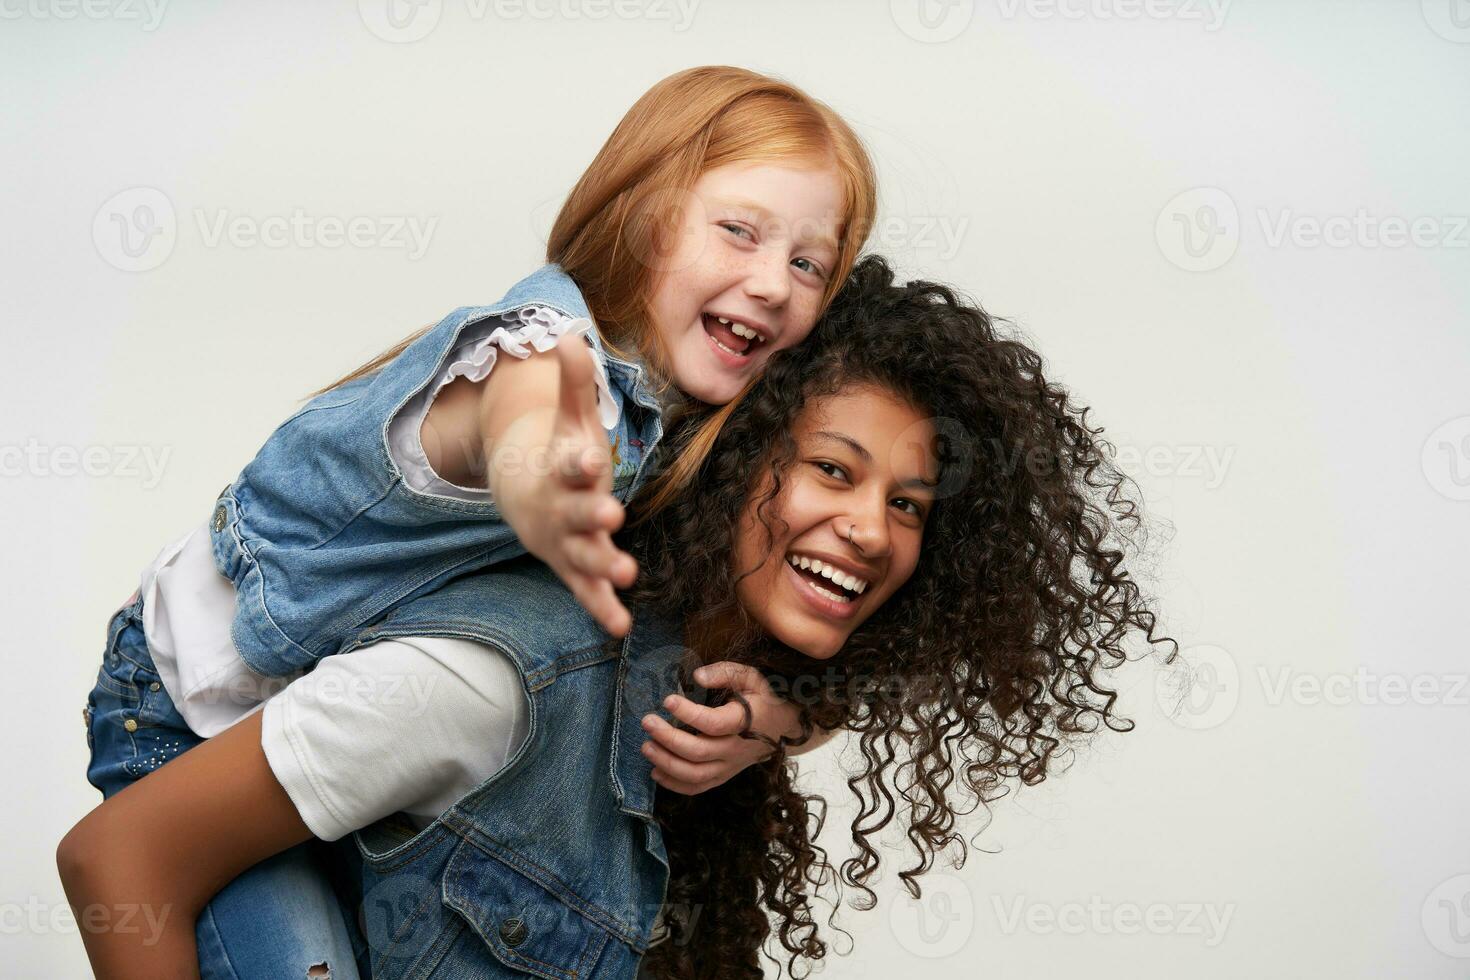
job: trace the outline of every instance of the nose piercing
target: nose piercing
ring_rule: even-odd
[[[856,547],[855,543],[852,538],[853,531],[855,530],[855,524],[849,526],[849,530],[847,536],[848,541]]]

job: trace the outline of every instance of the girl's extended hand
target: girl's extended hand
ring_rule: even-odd
[[[580,604],[613,636],[626,636],[631,627],[631,616],[613,589],[630,587],[637,575],[637,561],[614,545],[610,535],[622,525],[625,515],[623,504],[613,495],[610,448],[597,411],[594,366],[585,343],[560,343],[553,351],[559,364],[558,401],[550,420],[548,437],[545,413],[528,412],[507,428],[502,443],[535,446],[525,466],[497,466],[491,449],[490,485],[503,515],[529,553],[544,561],[566,584]],[[529,438],[519,427],[526,426],[541,430]]]
[[[744,714],[741,704],[733,700],[716,708],[700,705],[678,695],[670,695],[663,704],[679,720],[697,730],[687,731],[676,728],[654,712],[644,716],[642,725],[652,739],[643,745],[644,755],[654,763],[653,778],[662,787],[691,796],[721,785],[748,766],[772,756],[774,749],[760,740],[740,738]],[[773,692],[766,678],[751,665],[722,661],[699,668],[694,678],[706,688],[726,687],[740,692],[751,705],[751,728],[775,740],[781,735],[791,738],[799,736],[799,708]],[[796,755],[826,741],[831,736],[816,728],[811,739],[802,746],[787,752]]]

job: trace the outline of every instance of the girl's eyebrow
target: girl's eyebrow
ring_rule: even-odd
[[[813,435],[842,443],[858,455],[865,464],[870,464],[874,461],[872,456],[857,440],[843,433],[823,430],[812,433]],[[900,481],[900,486],[909,489],[920,489],[931,490],[938,486],[938,481],[927,481],[920,477],[915,477]]]

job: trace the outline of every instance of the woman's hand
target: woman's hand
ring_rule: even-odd
[[[637,561],[613,544],[611,534],[624,523],[624,506],[612,493],[610,449],[597,412],[594,367],[588,345],[578,340],[557,345],[551,358],[543,354],[518,362],[504,359],[489,376],[497,383],[487,388],[482,427],[488,484],[503,516],[529,553],[544,561],[568,587],[581,605],[613,636],[627,636],[632,618],[613,590],[630,586],[637,576]],[[550,403],[550,391],[556,391],[556,404]]]
[[[736,700],[715,708],[697,704],[679,695],[670,695],[663,704],[678,719],[696,731],[679,730],[654,712],[644,716],[643,726],[653,740],[644,743],[643,752],[654,764],[653,779],[662,787],[691,796],[721,785],[748,766],[772,756],[774,749],[760,740],[740,738],[745,711]],[[800,737],[800,715],[797,706],[775,694],[764,676],[751,665],[722,661],[699,668],[694,678],[706,688],[727,687],[742,694],[751,705],[751,729],[775,740],[783,735],[789,739]],[[805,744],[788,749],[788,755],[802,754],[826,742],[835,734],[816,727]]]

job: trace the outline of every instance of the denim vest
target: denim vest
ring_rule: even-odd
[[[269,677],[289,675],[351,645],[359,632],[404,602],[430,592],[451,579],[526,552],[493,503],[461,500],[417,491],[407,486],[388,449],[388,423],[413,396],[430,384],[461,331],[470,324],[532,303],[573,317],[591,317],[577,285],[554,263],[518,282],[496,305],[457,308],[380,370],[317,396],[281,425],[218,500],[209,525],[216,568],[236,586],[236,608],[230,631],[237,651],[250,668]],[[626,503],[648,476],[645,463],[664,432],[658,404],[642,365],[610,356],[594,330],[587,334],[607,373],[619,419],[608,435],[615,454],[614,494]]]
[[[641,718],[677,689],[680,632],[647,608],[636,609],[634,629],[622,643],[611,645],[607,634],[584,612],[548,567],[528,556],[461,578],[396,608],[386,619],[353,640],[351,647],[398,635],[451,635],[476,639],[506,653],[519,668],[530,707],[529,731],[521,747],[505,766],[421,831],[391,817],[334,844],[348,866],[347,901],[358,907],[373,978],[523,978],[528,974],[553,980],[629,980],[636,976],[667,888],[668,859],[653,811],[652,763],[643,756]]]

